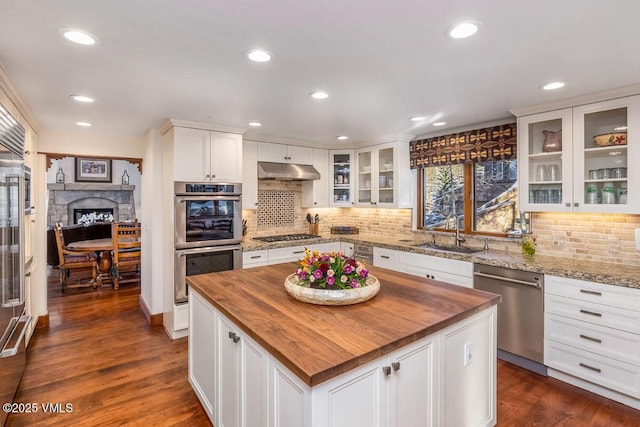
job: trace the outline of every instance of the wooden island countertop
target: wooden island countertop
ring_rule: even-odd
[[[288,295],[284,287],[284,279],[295,270],[297,263],[288,263],[248,269],[220,272],[187,277],[187,284],[307,384],[312,387],[458,322],[500,302],[501,296],[372,266],[369,271],[380,280],[381,288],[377,296],[367,302],[346,306],[321,306],[299,302]]]

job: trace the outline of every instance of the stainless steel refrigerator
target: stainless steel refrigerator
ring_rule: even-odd
[[[23,152],[24,148],[24,130],[0,104],[0,335],[0,403],[4,404],[13,402],[14,396],[21,379],[26,362],[25,334],[31,317],[25,315],[24,284],[24,225],[25,205]],[[0,410],[0,425],[4,425],[8,416],[5,410]]]

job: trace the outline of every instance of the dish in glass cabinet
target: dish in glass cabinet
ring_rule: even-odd
[[[595,145],[602,147],[606,146],[619,145],[627,145],[627,132],[617,132],[615,133],[611,133],[596,135],[593,137]]]

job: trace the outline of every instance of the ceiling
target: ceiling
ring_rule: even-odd
[[[398,134],[429,135],[510,117],[509,109],[633,84],[640,82],[640,56],[636,54],[640,33],[638,0],[543,0],[529,1],[497,0],[314,0],[111,0],[0,0],[0,61],[43,130],[85,132],[140,136],[169,118],[244,128],[252,119],[264,123],[260,129],[248,128],[246,138],[298,142],[304,145],[336,147],[346,144],[335,137],[348,134],[350,144]],[[468,19],[482,22],[482,30],[469,39],[455,40],[444,36],[448,26]],[[81,28],[97,36],[101,43],[92,47],[74,45],[57,34],[61,28]],[[243,53],[258,46],[274,53],[274,60],[263,64],[250,62]],[[70,100],[70,94],[88,94],[97,100],[85,106]],[[545,83],[558,80],[567,81],[566,87],[552,92],[539,89]],[[307,94],[321,88],[331,96],[321,101],[311,99]],[[94,124],[89,130],[76,127],[77,120]],[[408,119],[417,114],[428,118],[416,124]],[[435,121],[446,121],[445,127],[433,128]]]

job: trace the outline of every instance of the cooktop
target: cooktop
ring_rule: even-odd
[[[261,241],[262,242],[269,243],[285,241],[291,241],[311,239],[315,238],[319,238],[321,236],[303,233],[301,234],[291,234],[270,236],[258,237],[254,237],[253,240]]]

